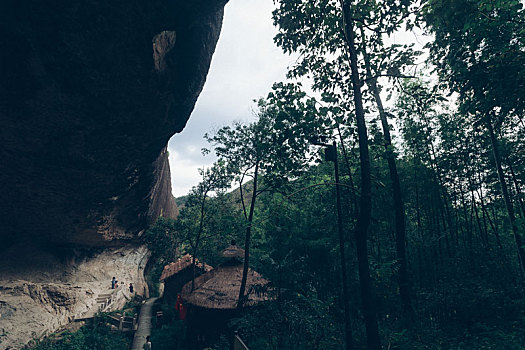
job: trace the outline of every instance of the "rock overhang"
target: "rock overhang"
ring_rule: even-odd
[[[170,137],[183,129],[202,89],[221,28],[224,0],[193,1],[157,0],[140,2],[118,1],[56,1],[52,2],[7,0],[0,5],[0,35],[2,43],[0,54],[0,157],[0,190],[3,194],[0,203],[0,220],[3,226],[0,237],[4,244],[21,240],[40,241],[44,244],[60,244],[64,246],[106,246],[136,240],[142,231],[160,215],[175,216],[177,210],[171,195],[170,172],[165,148]]]

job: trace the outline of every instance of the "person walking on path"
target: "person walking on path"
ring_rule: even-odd
[[[147,336],[146,339],[146,343],[144,343],[143,348],[143,350],[150,350],[152,349],[151,345],[150,336]]]
[[[134,288],[131,282],[129,285],[129,290],[132,295],[134,291]]]
[[[114,289],[115,289],[116,279],[117,278],[113,277],[111,283],[111,288]]]

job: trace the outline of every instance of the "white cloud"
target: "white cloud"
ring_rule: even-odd
[[[215,159],[211,154],[206,157],[200,156],[200,150],[208,145],[202,138],[205,133],[236,120],[248,120],[252,117],[253,100],[267,95],[273,83],[285,79],[286,68],[293,63],[293,58],[284,54],[273,44],[273,38],[276,32],[271,19],[271,12],[274,7],[272,0],[231,0],[226,6],[222,31],[212,62],[206,83],[185,129],[179,134],[173,136],[168,146],[172,179],[172,189],[175,196],[186,195],[190,188],[199,182],[198,168],[211,165]]]
[[[198,170],[207,164],[200,164],[192,159],[199,159],[196,157],[189,156],[184,152],[178,152],[172,149],[169,149],[169,160],[172,179],[172,192],[176,197],[184,195],[188,192],[191,187],[197,184],[200,178]]]

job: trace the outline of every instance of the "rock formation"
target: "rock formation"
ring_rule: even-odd
[[[146,287],[142,271],[144,270],[148,255],[148,251],[145,246],[127,246],[118,248],[108,248],[101,250],[92,250],[88,253],[79,251],[70,251],[67,260],[39,250],[28,260],[20,258],[13,254],[3,255],[0,259],[0,319],[0,349],[11,347],[19,348],[32,339],[37,339],[56,330],[69,322],[91,316],[100,309],[96,299],[103,295],[112,295],[113,302],[106,311],[122,308],[124,304],[132,298],[128,288],[130,282],[134,284],[136,294],[143,295]],[[119,287],[111,290],[111,280],[114,275],[119,282]],[[16,264],[6,264],[7,259]]]
[[[68,272],[76,266],[67,263],[71,257],[85,262],[87,252],[99,249],[139,246],[141,233],[160,215],[174,217],[177,211],[172,195],[166,146],[170,137],[184,128],[204,83],[220,31],[225,0],[156,0],[140,1],[58,0],[49,2],[34,0],[5,0],[0,3],[0,191],[0,257],[9,276],[0,272],[0,342],[6,327],[6,315],[15,323],[15,308],[23,316],[22,308],[13,305],[42,304],[42,310],[60,310],[52,328],[34,325],[34,332],[48,331],[79,313],[86,301],[85,292],[110,275],[94,276],[79,288],[67,286],[68,278],[36,280],[37,273],[22,274],[20,267],[4,257],[14,255],[29,263],[28,257],[41,256],[45,263],[59,259]],[[36,265],[23,265],[30,273]],[[91,261],[97,267],[97,258]]]
[[[63,244],[92,246],[109,245],[113,240],[132,240],[161,213],[170,217],[177,211],[170,193],[169,171],[165,148],[170,137],[183,129],[204,83],[222,24],[222,10],[225,0],[192,1],[170,0],[155,0],[138,2],[118,1],[74,0],[45,2],[34,0],[5,0],[0,5],[0,163],[0,189],[2,196],[0,203],[0,241],[17,242],[25,237]]]

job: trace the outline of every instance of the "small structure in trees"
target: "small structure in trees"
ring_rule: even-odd
[[[208,345],[218,338],[221,333],[225,333],[228,321],[236,313],[243,270],[243,264],[244,250],[233,243],[223,251],[221,255],[225,260],[221,265],[195,279],[194,289],[192,292],[192,285],[191,281],[184,285],[181,295],[183,300],[189,307],[189,313],[188,317],[190,337],[200,345]],[[244,307],[253,306],[260,302],[268,300],[269,296],[266,292],[269,281],[265,279],[255,271],[249,268],[247,280]]]
[[[173,304],[177,301],[177,296],[181,291],[183,287],[188,281],[191,283],[193,276],[192,262],[193,258],[189,253],[180,258],[175,262],[173,262],[165,266],[161,275],[160,281],[164,283],[164,298],[167,304]],[[212,267],[197,260],[195,268],[196,276],[199,276],[204,273],[212,270]]]

